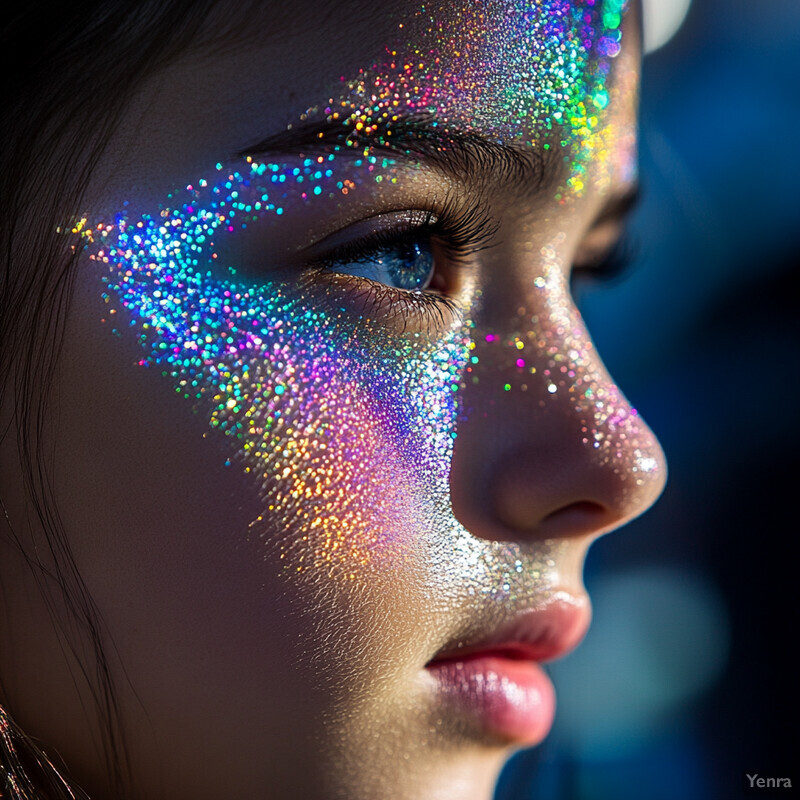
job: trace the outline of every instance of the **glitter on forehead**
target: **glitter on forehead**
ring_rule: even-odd
[[[313,117],[323,112],[329,120],[340,119],[358,135],[391,135],[391,124],[403,116],[414,115],[430,126],[431,121],[442,130],[474,131],[501,141],[516,139],[548,150],[554,143],[571,149],[568,187],[579,194],[584,188],[583,176],[589,163],[604,154],[609,133],[602,119],[614,93],[609,82],[611,63],[621,50],[621,23],[627,0],[541,0],[537,3],[485,0],[458,7],[425,5],[410,24],[401,24],[401,37],[407,30],[412,39],[387,49],[387,60],[362,71],[355,79],[345,80],[346,92],[330,99],[325,107],[310,108],[304,117]]]

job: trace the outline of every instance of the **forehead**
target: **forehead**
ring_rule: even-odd
[[[323,6],[310,0],[301,0],[289,14],[273,4],[259,4],[243,26],[224,25],[219,47],[188,53],[159,72],[134,96],[99,176],[129,196],[161,196],[179,182],[308,117],[335,117],[358,130],[389,126],[396,117],[413,115],[430,127],[478,132],[496,139],[544,144],[552,138],[588,155],[611,95],[613,63],[620,48],[623,0],[464,0],[432,3],[406,0],[379,3],[348,0]],[[223,2],[208,21],[211,28],[229,13],[241,18],[241,6],[229,9]]]
[[[425,4],[397,25],[380,60],[345,83],[330,103],[329,113],[353,114],[354,125],[366,127],[390,120],[398,113],[417,113],[440,127],[479,132],[495,139],[521,138],[536,143],[550,137],[555,129],[568,138],[583,138],[599,125],[598,115],[607,106],[611,63],[621,50],[622,0],[542,0],[534,4],[512,0],[486,0],[482,2]]]

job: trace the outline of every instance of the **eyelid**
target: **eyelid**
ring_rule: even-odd
[[[623,220],[605,220],[596,224],[585,233],[579,247],[575,262],[593,261],[597,254],[602,254],[614,248],[619,241],[625,236],[626,226]],[[579,254],[587,254],[582,256]]]
[[[374,238],[378,246],[381,239],[400,238],[407,234],[418,233],[423,236],[437,221],[436,215],[429,211],[405,209],[401,211],[382,213],[359,221],[328,235],[304,249],[303,254],[308,261],[314,263],[323,263],[338,250],[346,249],[350,244],[365,243]]]
[[[397,326],[395,320],[405,318],[402,329],[432,330],[453,324],[462,317],[459,298],[465,274],[460,268],[462,264],[467,268],[469,257],[476,252],[491,246],[490,241],[497,231],[498,223],[486,213],[482,206],[444,203],[437,211],[412,209],[375,215],[327,236],[304,251],[308,278],[349,290],[352,297],[359,297],[360,311],[373,317],[379,310],[389,325]],[[345,271],[338,271],[343,265],[369,261],[385,251],[425,239],[431,247],[434,255],[434,268],[430,285],[423,289],[399,288],[364,276],[350,275]]]
[[[585,233],[572,261],[572,272],[578,271],[595,278],[602,279],[615,277],[626,271],[633,260],[633,249],[630,244],[629,223],[631,213],[641,199],[641,187],[638,182],[627,187],[625,191],[610,198],[599,212],[591,225]]]
[[[622,228],[636,207],[641,202],[642,194],[641,184],[637,182],[628,186],[625,191],[611,198],[607,204],[599,213],[592,227],[600,227],[609,223],[615,223]]]
[[[439,244],[445,252],[447,261],[453,264],[463,263],[472,255],[490,246],[499,224],[481,204],[463,205],[446,197],[436,210],[411,209],[379,214],[348,226],[305,249],[304,254],[309,262],[323,262],[328,258],[338,261],[336,250],[345,250],[345,256],[349,245],[362,247],[366,251],[373,238],[375,251],[382,245],[387,245],[412,235],[425,236]],[[366,232],[359,240],[356,234],[362,224],[366,226]],[[375,220],[381,220],[381,225],[376,231]],[[324,249],[319,246],[327,245]]]

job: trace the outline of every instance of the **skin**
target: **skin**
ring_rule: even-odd
[[[158,369],[135,367],[143,352],[133,335],[111,336],[99,262],[82,257],[44,435],[55,500],[82,575],[103,618],[128,746],[134,792],[143,797],[487,798],[510,746],[443,704],[426,683],[425,663],[468,637],[486,636],[520,612],[539,607],[560,592],[582,599],[582,562],[591,541],[645,511],[663,488],[665,468],[659,445],[616,388],[593,350],[565,284],[572,262],[612,244],[619,226],[597,220],[631,186],[638,50],[636,11],[625,22],[623,53],[613,61],[615,97],[602,118],[608,130],[602,157],[590,158],[581,193],[565,189],[581,144],[575,139],[562,152],[561,167],[540,184],[514,185],[494,173],[449,176],[422,157],[392,168],[398,181],[388,187],[364,181],[350,197],[297,206],[221,247],[223,257],[242,266],[277,263],[280,289],[295,304],[348,307],[334,334],[356,330],[389,354],[433,347],[466,331],[478,361],[460,376],[458,435],[450,451],[426,440],[425,418],[411,419],[399,447],[369,415],[380,405],[365,386],[353,390],[366,412],[333,410],[330,454],[366,441],[352,479],[331,478],[314,513],[346,546],[334,558],[297,518],[303,500],[291,500],[278,479],[255,480],[235,442],[209,427],[209,403],[185,401]],[[137,94],[95,173],[85,202],[88,219],[110,219],[126,200],[131,220],[158,210],[168,192],[208,173],[210,165],[275,133],[337,90],[337,78],[381,61],[386,43],[396,41],[399,19],[414,27],[414,3],[394,3],[391,12],[352,2],[311,31],[292,20],[259,20],[267,33],[214,56],[187,55],[158,74]],[[442,268],[460,311],[431,325],[391,309],[359,314],[364,289],[330,276],[313,285],[297,279],[309,237],[331,235],[376,214],[422,207],[446,193],[462,209],[482,199],[495,226],[490,247],[467,258],[462,270]],[[2,543],[3,617],[0,630],[2,698],[24,729],[60,754],[93,797],[113,796],[101,754],[102,732],[80,664],[92,662],[87,644],[56,624],[66,616],[62,607],[49,608],[19,554]],[[9,436],[1,448],[5,505],[15,526],[40,536],[16,468],[15,442]],[[366,500],[378,494],[349,538],[333,497],[340,486]],[[403,449],[445,464],[444,484],[423,480],[410,469]],[[543,377],[555,353],[572,365],[552,392]],[[592,387],[594,400],[576,407],[574,386]],[[524,342],[527,374],[518,368],[515,339]],[[307,422],[300,407],[289,414],[296,429]],[[596,398],[604,396],[616,415],[611,422]],[[483,122],[488,128],[511,124],[499,117]],[[415,377],[398,366],[413,393]],[[606,443],[595,449],[588,431]]]

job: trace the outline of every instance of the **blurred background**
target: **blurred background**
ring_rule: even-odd
[[[555,728],[544,746],[515,755],[501,777],[495,800],[711,800],[758,796],[794,796],[787,790],[748,791],[745,773],[789,778],[800,787],[797,687],[798,574],[793,543],[800,531],[794,506],[800,438],[797,288],[793,288],[800,243],[800,0],[694,0],[674,38],[644,58],[641,114],[641,169],[644,194],[630,229],[637,252],[635,269],[615,284],[583,291],[581,307],[609,370],[659,436],[670,463],[670,482],[659,504],[643,518],[592,546],[586,568],[586,582],[594,601],[595,619],[587,639],[573,655],[549,668],[560,698]],[[650,0],[644,13],[680,20],[688,0]],[[659,45],[650,25],[650,46]]]

